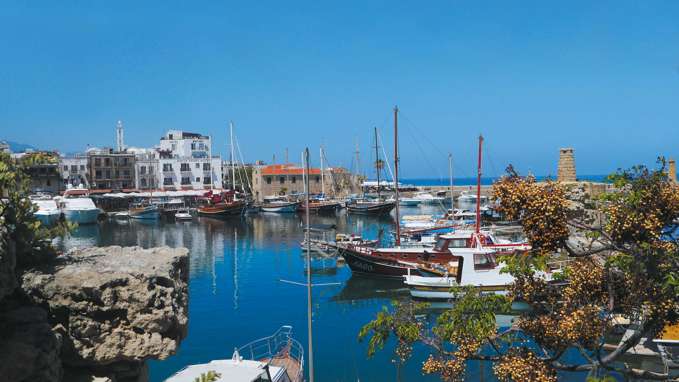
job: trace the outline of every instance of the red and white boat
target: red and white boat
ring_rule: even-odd
[[[238,200],[234,191],[227,191],[219,193],[215,193],[211,190],[204,195],[207,199],[207,204],[197,208],[197,212],[201,216],[223,217],[230,216],[237,216],[242,214],[247,206],[247,202],[244,200]]]

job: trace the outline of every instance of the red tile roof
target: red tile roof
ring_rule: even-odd
[[[262,175],[301,175],[304,173],[304,169],[296,166],[292,164],[279,164],[275,165],[270,165],[262,167],[260,171]],[[315,175],[320,175],[320,169],[316,168],[311,168],[308,174]]]

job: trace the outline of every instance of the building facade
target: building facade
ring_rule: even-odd
[[[105,149],[101,150],[91,151],[87,153],[90,190],[104,190],[121,191],[135,188],[135,154],[126,152],[118,152],[111,149]]]
[[[88,160],[87,156],[76,156],[74,157],[61,157],[59,161],[59,168],[63,184],[66,187],[72,186],[75,187],[82,186],[89,189],[89,183]]]
[[[165,190],[181,190],[222,189],[222,165],[220,156],[212,156],[211,145],[211,138],[202,134],[192,133],[176,130],[170,130],[161,139],[158,151],[158,188]]]
[[[135,154],[135,188],[139,190],[153,190],[159,188],[159,161],[155,152],[143,152]]]
[[[304,169],[294,164],[276,164],[278,165],[256,166],[253,171],[252,179],[253,195],[256,200],[262,201],[265,196],[300,194],[304,193]],[[310,168],[309,186],[311,194],[319,194],[324,192],[329,195],[341,195],[346,193],[345,190],[349,189],[352,178],[350,173],[342,168],[330,168],[324,169],[322,174],[320,168]]]

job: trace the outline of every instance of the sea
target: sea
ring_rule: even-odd
[[[176,354],[162,361],[149,361],[150,382],[160,382],[189,364],[205,363],[215,359],[230,359],[235,348],[273,333],[283,325],[293,325],[295,337],[307,348],[307,309],[306,288],[283,281],[304,283],[306,279],[305,257],[300,245],[303,238],[304,221],[301,214],[260,213],[255,215],[223,220],[199,216],[187,222],[161,221],[105,221],[95,225],[82,225],[58,245],[65,250],[76,247],[103,246],[115,245],[149,247],[164,246],[189,248],[190,254],[189,311],[188,335],[181,343]],[[351,270],[334,259],[315,258],[310,265],[314,284],[324,284],[313,288],[313,335],[316,381],[438,381],[436,377],[421,374],[421,367],[429,352],[425,346],[415,346],[412,358],[402,366],[393,361],[394,342],[387,343],[385,349],[371,358],[367,358],[367,343],[358,341],[359,330],[394,300],[409,300],[409,294],[400,280],[390,280],[352,274]],[[337,232],[356,233],[368,239],[382,238],[395,224],[393,216],[377,217],[355,216],[342,211],[332,216],[311,216],[311,225],[335,225]],[[467,381],[495,381],[490,364],[469,361]],[[402,207],[402,214],[434,214],[442,212],[437,206]],[[432,323],[445,307],[435,306],[423,318]],[[564,373],[560,380],[579,381],[584,379],[584,374]],[[511,315],[497,316],[501,326],[508,326],[515,317]],[[571,360],[578,355],[567,355]]]

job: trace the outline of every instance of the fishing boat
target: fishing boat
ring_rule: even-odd
[[[257,382],[261,381],[280,382],[304,382],[304,350],[301,344],[292,337],[292,326],[283,326],[272,335],[254,341],[235,349],[231,359],[214,360],[207,363],[190,365],[179,371],[164,381],[167,382],[187,382],[200,381],[212,376],[214,381],[245,382]]]
[[[90,197],[66,197],[61,199],[59,203],[62,211],[66,220],[80,225],[96,223],[101,211],[94,203]]]
[[[301,202],[287,200],[285,197],[279,196],[268,196],[264,198],[264,202],[261,204],[260,209],[262,212],[283,213],[293,213],[297,211],[298,206]]]
[[[237,199],[236,193],[233,191],[228,191],[216,193],[211,190],[204,194],[207,204],[204,205],[197,208],[198,215],[203,216],[218,217],[239,216],[244,213],[248,203],[244,200]]]
[[[193,219],[193,217],[190,212],[188,208],[182,208],[178,210],[177,210],[174,216],[175,220],[182,221],[188,221]]]
[[[142,203],[138,203],[131,206],[128,211],[129,217],[133,219],[150,220],[158,220],[160,217],[160,209],[157,205],[153,204]]]
[[[39,209],[32,214],[45,226],[51,226],[57,223],[60,218],[62,213],[58,207],[56,201],[52,197],[40,195],[35,196],[30,196],[31,203]]]

